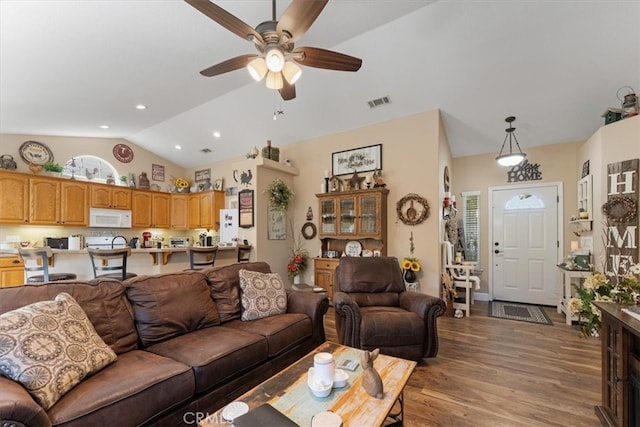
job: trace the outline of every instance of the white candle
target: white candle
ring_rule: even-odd
[[[455,195],[452,195],[450,199],[452,203],[455,202]]]
[[[571,251],[573,252],[579,249],[579,242],[577,241],[571,241]]]
[[[326,168],[324,172],[324,177],[327,178],[329,178],[329,172]]]
[[[325,191],[325,184],[323,183],[322,182],[321,187],[320,193],[324,193]]]
[[[450,198],[451,196],[451,192],[445,192],[445,196],[446,198]]]

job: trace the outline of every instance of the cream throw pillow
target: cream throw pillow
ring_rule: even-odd
[[[87,376],[98,371],[115,360],[117,356],[102,340],[78,303],[68,293],[60,293],[51,301],[40,301],[0,315],[0,373],[22,384],[42,407],[46,410],[52,406],[67,392]]]
[[[239,270],[240,285],[242,292],[241,298],[242,310],[241,320],[248,321],[285,313],[287,306],[287,296],[283,281],[278,273],[264,273],[247,270]]]

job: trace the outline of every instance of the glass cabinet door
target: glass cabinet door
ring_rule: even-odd
[[[340,234],[344,235],[355,234],[356,207],[355,200],[353,197],[339,199],[340,209],[340,220],[339,224]]]
[[[360,221],[359,228],[359,234],[368,235],[375,235],[379,230],[379,225],[377,219],[377,213],[379,206],[378,197],[372,195],[370,196],[362,196],[359,200],[359,217]]]
[[[321,201],[321,232],[325,234],[336,234],[337,229],[336,226],[337,221],[336,212],[336,208],[335,199],[329,199]]]

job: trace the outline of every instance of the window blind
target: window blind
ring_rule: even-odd
[[[471,261],[480,262],[479,254],[480,234],[480,197],[479,192],[466,192],[462,194],[463,198],[464,211],[463,222],[463,226],[465,238],[465,259]]]

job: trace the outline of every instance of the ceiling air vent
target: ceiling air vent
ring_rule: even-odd
[[[391,103],[390,97],[389,96],[386,96],[379,98],[368,101],[368,104],[370,108],[374,108],[382,106]]]
[[[200,150],[200,152],[205,153],[211,153],[212,151],[212,150],[208,148],[204,148]]]

